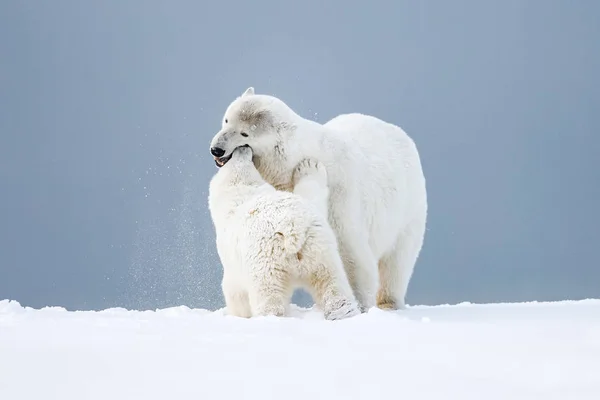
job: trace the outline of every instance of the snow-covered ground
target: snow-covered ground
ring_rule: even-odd
[[[324,399],[412,400],[419,399],[530,399],[600,399],[600,299],[574,302],[413,307],[401,312],[384,312],[376,309],[354,318],[335,322],[325,321],[317,310],[295,309],[292,318],[260,318],[248,320],[222,316],[220,311],[212,312],[181,307],[142,312],[113,309],[97,312],[69,312],[60,308],[29,309],[5,300],[0,302],[0,400],[82,400],[261,399],[293,400]]]

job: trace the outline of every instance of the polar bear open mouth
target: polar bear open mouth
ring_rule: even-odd
[[[229,156],[223,157],[217,158],[219,157],[214,157],[215,162],[216,166],[220,168],[226,164],[231,158],[233,154],[233,151]]]
[[[247,144],[236,147],[228,156],[222,157],[214,157],[215,162],[216,166],[220,168],[224,166],[231,158],[233,154],[238,148],[243,148],[245,147],[252,148]]]

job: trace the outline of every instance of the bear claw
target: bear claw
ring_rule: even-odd
[[[324,313],[325,319],[330,320],[339,320],[355,316],[361,314],[360,309],[355,305],[348,303],[344,303],[338,308],[328,311]]]
[[[318,179],[325,184],[327,183],[327,174],[325,166],[317,160],[312,158],[306,158],[301,160],[295,168],[293,174],[293,180],[295,185],[303,178],[307,176],[313,176]]]

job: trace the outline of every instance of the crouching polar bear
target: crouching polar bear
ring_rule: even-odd
[[[293,172],[300,161],[309,157],[316,160],[326,167],[330,194],[328,204],[328,219],[336,234],[340,253],[352,288],[363,310],[376,305],[383,309],[399,309],[405,306],[405,297],[415,264],[423,244],[426,226],[427,206],[426,186],[418,151],[413,141],[401,128],[371,116],[359,114],[347,114],[338,116],[323,125],[304,118],[297,114],[281,100],[275,97],[257,94],[251,86],[229,105],[223,117],[221,130],[211,140],[210,151],[219,167],[225,165],[236,148],[243,145],[251,145],[255,165],[263,178],[278,190],[294,191]],[[304,197],[311,198],[311,193],[303,193]]]
[[[334,320],[353,316],[361,313],[348,281],[338,250],[335,234],[327,221],[327,208],[328,194],[326,169],[308,158],[299,164],[293,177],[296,187],[312,194],[308,199],[292,193],[279,191],[264,181],[252,162],[252,150],[246,146],[235,149],[228,163],[219,170],[209,183],[209,208],[216,232],[217,250],[224,269],[222,288],[225,297],[227,314],[242,317],[274,315],[285,316],[295,288],[302,288],[311,294],[317,305],[324,313],[326,319]]]

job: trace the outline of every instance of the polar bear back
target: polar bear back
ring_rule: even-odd
[[[353,218],[357,229],[365,229],[369,231],[373,254],[379,257],[392,246],[399,232],[417,215],[422,215],[427,207],[425,183],[418,152],[412,139],[400,128],[374,117],[356,113],[337,116],[323,125],[327,130],[324,145],[319,149],[320,157],[326,159],[331,193],[330,204],[332,214],[350,198],[359,198],[360,208]]]
[[[308,235],[317,228],[321,231],[323,226],[328,226],[325,217],[320,215],[311,203],[300,197],[291,193],[261,188],[255,188],[255,194],[239,201],[227,198],[221,198],[226,207],[214,207],[211,211],[217,234],[217,248],[225,266],[233,266],[237,269],[242,268],[244,261],[260,256],[265,256],[275,261],[294,255],[300,251],[305,242]],[[233,196],[236,192],[225,190],[221,193],[228,193]],[[213,187],[211,195],[214,195],[217,188]]]
[[[239,232],[251,242],[256,242],[260,240],[269,240],[280,235],[285,237],[305,235],[312,226],[325,224],[309,202],[291,193],[279,191],[274,191],[269,193],[259,194],[247,201],[238,208],[231,222],[233,226],[239,227]],[[288,252],[297,252],[300,248],[290,247]]]

